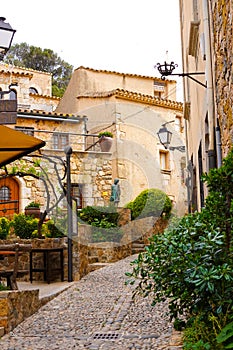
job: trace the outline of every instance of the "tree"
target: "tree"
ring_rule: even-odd
[[[13,64],[13,65],[32,69],[47,72],[52,74],[52,94],[55,96],[60,97],[63,95],[66,88],[69,82],[74,67],[63,60],[55,53],[49,49],[42,49],[39,47],[31,46],[25,43],[18,44],[12,45],[10,49],[5,57],[4,61],[9,64]]]

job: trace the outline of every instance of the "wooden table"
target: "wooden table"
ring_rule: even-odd
[[[17,290],[18,288],[16,278],[22,276],[29,273],[29,271],[27,270],[19,270],[18,266],[19,264],[18,260],[19,256],[22,252],[26,252],[30,251],[32,245],[28,244],[21,244],[15,243],[17,244],[0,245],[0,257],[2,261],[5,257],[12,256],[14,256],[14,261],[13,268],[9,269],[4,268],[4,270],[0,270],[0,278],[6,278],[7,282],[7,286],[12,290]]]
[[[33,248],[30,252],[30,281],[32,284],[33,278],[33,272],[43,272],[44,279],[47,283],[51,282],[54,276],[54,273],[59,273],[60,275],[61,281],[64,281],[64,259],[63,254],[64,248]],[[38,267],[34,267],[33,262],[33,257],[38,253],[42,254],[42,258],[43,262],[42,266]],[[53,253],[57,253],[59,256],[59,267],[53,267],[51,261],[51,257]]]

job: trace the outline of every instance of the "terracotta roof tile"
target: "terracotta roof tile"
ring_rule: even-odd
[[[132,101],[144,103],[163,107],[168,108],[176,109],[180,111],[184,110],[183,109],[183,103],[151,96],[152,95],[147,95],[122,89],[116,89],[111,91],[101,92],[89,93],[77,96],[77,98],[104,98],[114,96],[117,98],[127,99]]]
[[[161,78],[152,76],[148,76],[136,74],[126,73],[122,73],[114,71],[103,70],[99,69],[99,70],[92,68],[81,66],[77,68],[76,67],[75,71],[81,69],[87,70],[95,72],[97,72],[109,74],[113,74],[125,76],[136,77],[140,77],[144,78],[153,79],[159,81],[164,81]],[[165,80],[171,83],[173,82],[176,83],[176,81],[174,80]]]

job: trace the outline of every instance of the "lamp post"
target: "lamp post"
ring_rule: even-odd
[[[170,123],[174,122],[174,120],[167,122],[163,124],[162,125],[157,134],[159,138],[160,142],[165,148],[165,149],[174,150],[178,150],[181,152],[185,152],[185,146],[170,146],[172,136],[172,132],[167,129],[166,125]]]
[[[72,282],[73,280],[73,272],[72,251],[72,243],[73,223],[72,203],[71,188],[71,180],[70,163],[70,159],[72,152],[73,152],[71,146],[66,146],[68,147],[65,147],[64,151],[66,155],[67,176],[67,191],[66,196],[67,196],[68,216],[68,282]]]
[[[0,17],[0,60],[3,60],[4,56],[8,51],[10,49],[13,38],[16,31],[17,30],[12,29],[12,28],[9,23],[7,23],[5,22],[6,18],[4,17]]]

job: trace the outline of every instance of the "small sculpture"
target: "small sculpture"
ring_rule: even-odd
[[[119,179],[115,178],[117,179],[114,179],[114,184],[112,184],[111,189],[111,193],[110,202],[114,202],[114,205],[117,206],[120,201],[120,190]]]

